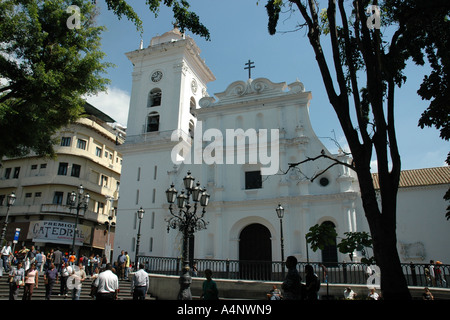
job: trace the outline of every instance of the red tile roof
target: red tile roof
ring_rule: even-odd
[[[400,179],[399,188],[406,187],[424,186],[433,185],[450,184],[450,166],[443,167],[427,168],[421,169],[405,170],[401,172]],[[377,173],[373,173],[372,176],[375,189],[379,189],[379,182]]]

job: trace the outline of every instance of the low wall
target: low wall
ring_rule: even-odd
[[[242,280],[215,279],[219,290],[219,297],[223,299],[236,299],[267,300],[267,294],[275,284],[280,290],[282,282]],[[179,289],[179,276],[168,276],[156,274],[150,274],[150,286],[149,291],[152,296],[160,300],[176,300]],[[344,295],[344,291],[347,285],[343,284],[322,284],[319,292],[319,296],[324,299],[326,295],[332,296],[333,299],[343,299]],[[202,292],[202,284],[205,278],[192,277],[191,292],[194,297],[199,297]],[[450,289],[438,288],[431,288],[430,290],[436,299],[450,299]],[[364,285],[351,285],[352,290],[357,293],[358,297],[366,297],[369,291],[368,287]],[[410,287],[410,292],[414,299],[421,299],[424,291],[424,287]]]

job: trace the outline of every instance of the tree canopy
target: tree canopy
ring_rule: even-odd
[[[95,8],[90,2],[58,0],[45,1],[41,0],[31,1],[5,0],[0,3],[0,53],[0,77],[2,82],[0,88],[0,134],[2,138],[0,144],[0,156],[21,156],[32,151],[41,155],[53,155],[52,137],[59,128],[77,119],[83,111],[84,101],[82,95],[104,90],[108,80],[102,77],[109,64],[102,61],[104,54],[100,49],[100,34],[104,28],[94,26]],[[66,11],[69,6],[75,4],[80,9],[81,27],[71,29],[66,25],[71,13]]]
[[[83,112],[84,101],[81,97],[104,91],[109,81],[105,76],[107,69],[111,64],[103,61],[105,55],[100,48],[102,32],[104,28],[95,24],[96,11],[95,0],[5,0],[0,2],[0,131],[2,137],[0,144],[0,159],[4,156],[15,157],[33,152],[39,155],[54,156],[52,138],[58,129],[76,120]],[[182,31],[188,30],[209,40],[209,31],[200,21],[198,16],[190,10],[188,0],[146,0],[149,10],[157,16],[162,5],[172,8],[175,23]],[[108,8],[120,19],[125,18],[131,21],[139,32],[143,31],[142,21],[131,5],[125,0],[104,0]]]

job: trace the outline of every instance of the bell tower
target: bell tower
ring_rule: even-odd
[[[216,79],[200,56],[200,50],[193,39],[181,33],[178,29],[174,29],[152,39],[148,47],[126,53],[127,57],[133,63],[132,86],[127,129],[127,136],[131,137],[144,135],[151,140],[151,136],[179,129],[188,134],[191,125],[196,123],[194,110],[198,107],[198,102],[206,93],[206,84]]]
[[[213,74],[200,57],[200,50],[193,39],[183,34],[176,28],[162,35],[152,38],[148,47],[144,48],[142,44],[140,49],[125,54],[133,65],[132,78],[132,89],[129,110],[126,141],[120,147],[123,157],[123,162],[120,185],[122,190],[118,207],[116,236],[114,240],[114,252],[128,251],[134,256],[136,252],[138,216],[136,212],[140,207],[146,212],[142,221],[142,230],[146,230],[139,247],[140,253],[163,256],[172,254],[172,248],[169,244],[174,243],[173,239],[169,240],[165,227],[165,217],[167,213],[164,191],[161,186],[166,186],[172,183],[174,167],[170,154],[177,142],[171,141],[171,135],[176,129],[181,136],[186,136],[196,127],[196,110],[199,105],[199,100],[205,96],[207,83],[216,79]]]

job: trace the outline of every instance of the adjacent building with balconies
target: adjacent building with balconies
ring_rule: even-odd
[[[7,230],[5,239],[12,242],[17,229],[20,229],[16,246],[33,245],[46,252],[53,248],[59,247],[64,253],[74,249],[79,254],[108,254],[114,240],[115,222],[115,209],[117,205],[122,165],[122,156],[116,147],[124,142],[125,136],[123,128],[111,126],[113,119],[86,102],[84,116],[74,123],[61,129],[55,138],[56,143],[55,147],[56,157],[52,159],[31,155],[21,158],[9,158],[1,160],[0,177],[0,223],[4,224],[7,210],[6,197],[13,192],[16,196],[16,201],[9,209]],[[85,194],[89,194],[90,200],[86,209],[76,207],[78,198],[74,204],[70,202],[70,194],[74,191],[79,199],[78,190],[81,184]]]

